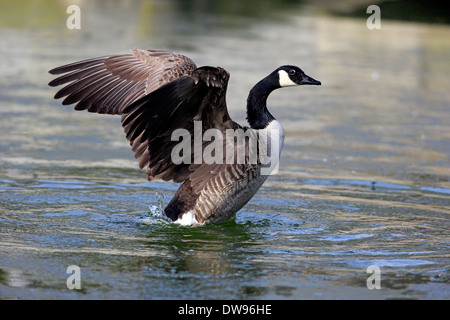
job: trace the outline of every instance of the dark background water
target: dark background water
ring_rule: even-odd
[[[0,2],[0,136],[0,298],[7,299],[320,299],[389,299],[394,298],[449,299],[450,136],[450,43],[448,22],[434,4],[418,10],[419,2],[396,2],[381,6],[381,30],[369,30],[366,25],[368,2],[286,1],[226,1],[91,1],[87,2],[41,1]],[[138,169],[117,117],[78,112],[52,99],[56,91],[46,85],[53,78],[46,72],[56,66],[91,57],[124,52],[133,47],[173,50],[188,55],[199,65],[220,65],[231,73],[227,99],[232,119],[245,124],[245,100],[252,85],[282,64],[296,64],[323,83],[321,87],[288,88],[274,92],[268,100],[270,110],[287,131],[279,174],[270,177],[255,197],[228,223],[194,228],[172,225],[157,217],[178,187],[175,183],[145,182],[145,172]],[[78,4],[81,10],[81,30],[67,30],[67,5]],[[66,283],[69,265],[81,267],[81,290],[68,290]],[[376,264],[381,270],[381,289],[367,289],[368,267]],[[398,16],[398,11],[417,15]]]

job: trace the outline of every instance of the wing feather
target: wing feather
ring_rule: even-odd
[[[52,69],[49,73],[61,76],[49,82],[50,86],[66,85],[56,93],[55,99],[64,98],[63,105],[76,104],[74,109],[100,113],[121,114],[123,109],[137,100],[164,85],[185,75],[190,75],[196,68],[195,63],[189,58],[183,55],[166,51],[133,49],[130,54],[124,54],[100,57],[76,62]]]
[[[185,129],[190,133],[191,141],[187,142],[193,145],[194,133],[194,123],[196,119],[202,121],[202,131],[215,127],[225,133],[226,129],[233,128],[237,125],[229,119],[225,98],[229,75],[223,68],[202,67],[195,70],[191,76],[184,76],[163,86],[157,90],[142,98],[123,110],[122,119],[122,125],[136,158],[140,158],[139,167],[147,167],[147,176],[149,180],[160,178],[164,180],[185,181],[188,177],[200,175],[195,180],[204,178],[206,174],[210,174],[215,165],[192,165],[188,163],[176,164],[172,162],[170,150],[180,142],[171,140],[172,133],[177,129]],[[190,160],[194,158],[193,153]],[[204,143],[203,148],[208,144]],[[191,148],[192,153],[195,148]]]

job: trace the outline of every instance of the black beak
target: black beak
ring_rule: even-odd
[[[305,74],[304,73],[302,80],[300,81],[300,85],[321,85],[321,82],[316,80],[311,77],[310,77]]]

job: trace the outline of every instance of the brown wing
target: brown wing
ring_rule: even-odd
[[[194,70],[191,76],[185,76],[171,82],[137,101],[123,110],[122,119],[122,124],[136,158],[140,159],[139,164],[141,168],[147,167],[147,180],[160,179],[182,182],[195,173],[196,181],[203,176],[203,172],[211,174],[214,169],[221,166],[221,164],[193,164],[195,160],[194,133],[196,126],[201,126],[201,136],[207,129],[215,128],[225,133],[226,129],[231,129],[237,126],[229,117],[225,101],[226,90],[229,77],[228,72],[221,68],[203,67]],[[188,134],[191,153],[186,161],[182,163],[173,163],[172,150],[180,141],[172,141],[172,134],[176,129],[181,129]],[[202,150],[206,147],[208,143],[202,143]]]
[[[122,110],[127,106],[164,85],[185,75],[191,75],[196,66],[191,59],[183,55],[161,50],[149,50],[133,49],[130,54],[124,54],[100,57],[73,63],[50,70],[50,74],[65,74],[49,82],[50,86],[66,85],[56,93],[55,99],[66,97],[61,104],[68,105],[76,103],[75,110],[87,110],[91,112],[114,114],[122,114]]]

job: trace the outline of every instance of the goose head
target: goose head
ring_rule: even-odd
[[[299,67],[291,65],[285,65],[278,68],[274,71],[278,76],[278,83],[280,87],[285,87],[301,85],[321,85],[321,82],[316,80],[309,76],[304,73]]]

